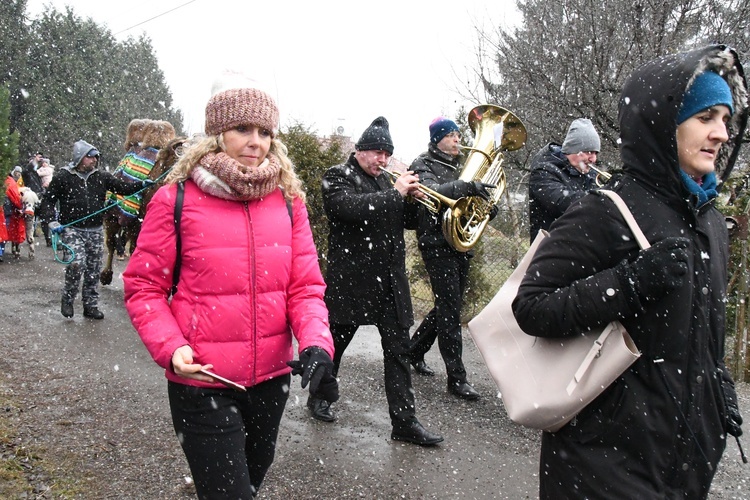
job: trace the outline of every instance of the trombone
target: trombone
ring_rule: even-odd
[[[422,204],[430,211],[436,214],[438,214],[444,207],[453,208],[458,201],[447,197],[421,184],[417,183],[419,191],[426,196],[423,198],[413,198],[418,202]],[[402,175],[400,173],[391,171],[380,165],[380,170],[389,177],[390,181],[393,183]]]
[[[611,179],[612,175],[596,167],[592,164],[588,164],[589,168],[597,173],[595,180],[597,186],[601,187],[605,184]]]

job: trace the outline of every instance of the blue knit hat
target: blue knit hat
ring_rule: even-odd
[[[430,140],[434,145],[438,143],[447,135],[452,132],[460,130],[457,124],[453,121],[445,117],[436,117],[429,126]]]
[[[677,119],[678,125],[697,113],[716,105],[726,105],[732,114],[734,110],[731,91],[727,82],[718,73],[711,71],[705,71],[696,77],[692,84],[685,94]]]

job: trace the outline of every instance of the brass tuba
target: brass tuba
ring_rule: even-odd
[[[469,151],[458,179],[468,182],[476,181],[497,186],[488,190],[491,196],[489,200],[476,196],[461,198],[444,213],[442,224],[443,233],[448,243],[455,249],[461,252],[467,252],[476,244],[489,221],[492,208],[498,204],[506,186],[506,176],[502,168],[503,158],[503,151],[514,151],[524,146],[527,136],[525,126],[513,113],[499,106],[485,104],[473,108],[468,115],[469,126],[474,134],[473,147],[461,147]]]

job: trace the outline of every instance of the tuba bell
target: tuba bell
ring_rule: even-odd
[[[492,208],[498,204],[506,186],[506,177],[502,165],[504,159],[503,152],[516,150],[524,146],[527,136],[525,127],[519,118],[509,111],[499,106],[485,104],[473,108],[468,115],[469,126],[474,134],[474,141],[472,147],[461,147],[469,151],[458,179],[468,182],[480,181],[497,187],[488,189],[491,195],[488,200],[478,196],[462,197],[444,213],[442,224],[443,233],[448,243],[459,252],[467,252],[477,243],[489,221]]]

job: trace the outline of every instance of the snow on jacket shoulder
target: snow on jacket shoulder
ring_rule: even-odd
[[[167,301],[176,255],[176,237],[174,221],[176,185],[160,188],[149,205],[135,251],[124,274],[125,301],[132,323],[155,361],[166,370],[166,378],[179,383],[202,386],[214,385],[178,377],[171,369],[171,357],[176,349],[188,343],[193,349],[195,363],[213,364],[215,372],[248,387],[290,372],[286,362],[293,359],[292,332],[297,339],[300,351],[312,345],[322,347],[333,357],[333,345],[328,324],[328,313],[323,300],[325,285],[320,270],[304,203],[296,198],[293,204],[293,225],[282,192],[277,190],[262,199],[243,202],[224,200],[204,193],[191,181],[186,181],[181,223],[182,262],[178,290],[171,302]]]

